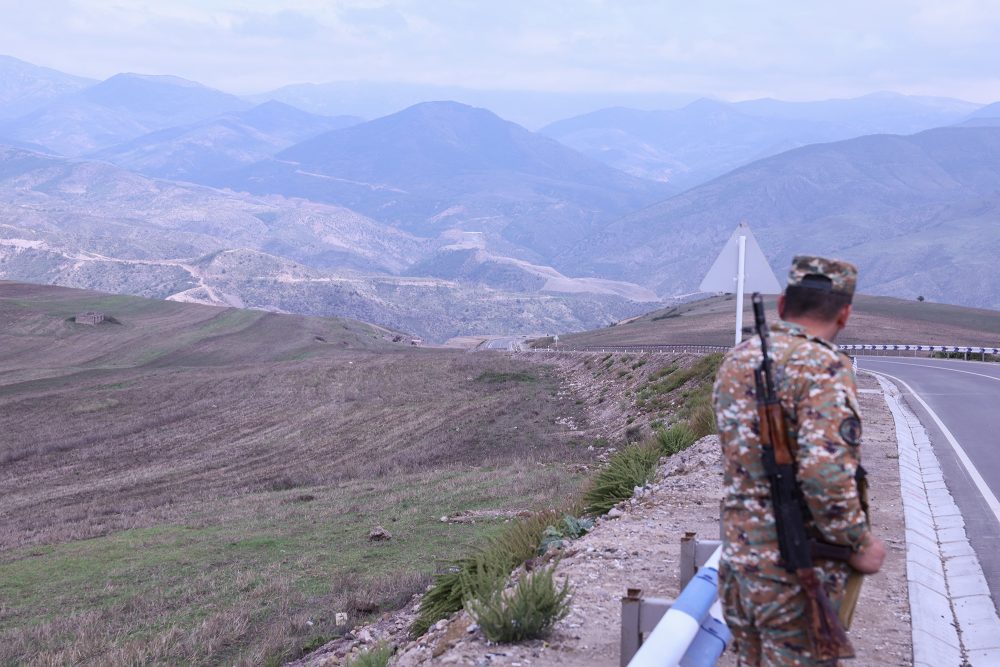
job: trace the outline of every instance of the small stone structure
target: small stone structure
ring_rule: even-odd
[[[75,316],[74,321],[78,324],[82,324],[95,326],[101,323],[105,320],[105,316],[103,313],[91,311],[80,313]]]
[[[380,525],[378,525],[372,528],[368,536],[368,540],[373,542],[376,541],[386,541],[391,540],[392,536],[387,530]]]

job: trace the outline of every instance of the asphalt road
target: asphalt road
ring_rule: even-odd
[[[484,342],[480,349],[517,351],[522,349],[523,336],[515,337],[500,337],[492,338]]]
[[[993,495],[1000,497],[1000,374],[1000,363],[971,362],[920,358],[859,357],[859,368],[875,371],[902,380],[927,404],[961,447]],[[963,514],[967,532],[979,558],[995,604],[1000,600],[1000,520],[962,462],[946,435],[921,403],[913,398],[907,388],[897,383],[900,390],[929,433],[934,448],[943,468],[947,485]]]

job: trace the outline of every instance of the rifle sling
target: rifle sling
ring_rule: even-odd
[[[843,545],[834,544],[819,540],[811,539],[809,542],[810,552],[813,559],[822,559],[842,561],[846,561],[851,558],[853,551],[851,547]]]

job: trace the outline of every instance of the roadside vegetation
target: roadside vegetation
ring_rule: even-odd
[[[521,576],[514,587],[508,587],[510,574],[526,562],[533,562],[541,554],[549,554],[548,545],[558,546],[587,532],[593,524],[591,517],[603,515],[652,479],[661,458],[681,452],[703,436],[717,432],[710,402],[711,386],[723,355],[713,354],[685,363],[676,360],[648,373],[636,400],[658,399],[657,411],[670,410],[676,420],[668,426],[657,421],[652,436],[640,442],[631,442],[613,454],[561,508],[514,522],[498,537],[438,576],[421,601],[419,616],[411,627],[411,635],[420,636],[439,620],[464,608],[475,618],[490,641],[518,641],[530,637],[542,637],[568,611],[569,589],[564,585],[561,589],[552,581],[551,572]],[[621,365],[635,372],[649,360],[606,354],[587,364],[599,368],[597,372],[625,378],[613,370]]]
[[[550,566],[524,573],[510,591],[505,589],[504,581],[498,582],[493,588],[472,597],[465,606],[488,640],[500,643],[511,643],[546,637],[556,623],[569,615],[571,591],[568,581],[559,586],[554,580],[554,568]]]

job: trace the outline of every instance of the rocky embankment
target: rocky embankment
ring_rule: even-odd
[[[708,540],[718,535],[718,504],[721,493],[722,468],[717,437],[708,435],[683,452],[662,461],[654,481],[599,520],[591,533],[569,544],[558,563],[557,578],[568,579],[574,590],[571,614],[557,625],[550,639],[514,645],[490,645],[463,611],[437,624],[425,636],[411,642],[405,632],[416,611],[417,600],[400,612],[389,614],[294,664],[298,667],[333,667],[361,649],[385,642],[399,647],[390,664],[409,667],[442,664],[469,665],[553,666],[616,665],[619,659],[620,599],[628,588],[641,588],[644,595],[672,597],[678,593],[680,538],[691,531]],[[882,572],[866,579],[851,635],[859,656],[854,665],[910,665],[912,660],[905,566],[905,545],[899,486],[897,453],[892,419],[874,382],[862,377],[862,405],[865,422],[863,456],[872,484],[871,501],[875,530],[889,544],[889,557]],[[730,651],[719,664],[733,666],[736,659]]]

